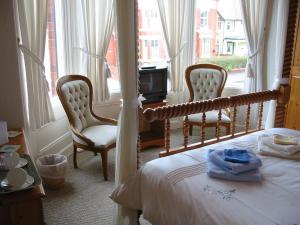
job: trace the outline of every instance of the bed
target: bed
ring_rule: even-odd
[[[258,148],[258,136],[269,134],[278,134],[300,136],[299,131],[282,128],[275,128],[267,130],[262,130],[263,101],[277,100],[277,107],[275,121],[275,126],[282,125],[284,118],[284,111],[287,101],[287,91],[273,91],[263,92],[232,97],[215,99],[210,101],[159,108],[144,113],[149,122],[157,119],[166,120],[166,150],[160,154],[161,158],[149,162],[139,169],[136,174],[115,189],[111,196],[114,201],[128,208],[135,209],[143,212],[144,218],[156,225],[180,225],[184,224],[197,225],[251,225],[255,224],[268,225],[300,225],[300,161],[290,160],[266,156],[259,156],[264,164],[260,170],[262,177],[262,182],[237,182],[221,180],[208,177],[206,173],[207,167],[207,153],[209,149],[242,148],[256,152]],[[216,129],[216,139],[208,141],[201,140],[198,144],[188,145],[187,138],[188,127],[184,127],[183,146],[174,150],[170,149],[170,118],[189,115],[195,113],[204,113],[210,110],[218,110],[221,115],[221,108],[232,107],[232,119],[231,134],[220,138],[220,130]],[[238,106],[246,105],[246,111],[245,132],[235,133],[235,118]],[[258,118],[258,125],[256,129],[250,130],[249,122],[250,104],[259,103]],[[202,134],[206,134],[203,127]],[[205,116],[203,116],[204,123],[205,127]]]
[[[257,147],[257,135],[276,133],[291,135],[300,135],[300,132],[282,128],[275,128],[269,130],[261,131],[237,138],[197,149],[176,154],[151,161],[145,164],[127,183],[120,186],[112,193],[112,198],[120,204],[133,209],[142,210],[144,218],[156,225],[161,224],[184,225],[203,225],[249,225],[257,224],[266,225],[300,225],[300,162],[296,161],[264,156],[259,156],[264,163],[260,170],[263,177],[262,181],[258,183],[228,181],[210,178],[206,174],[206,158],[208,149],[221,149],[225,147],[241,147],[256,151]]]

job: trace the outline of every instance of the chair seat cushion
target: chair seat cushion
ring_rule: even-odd
[[[117,132],[117,126],[111,125],[98,125],[96,126],[92,126],[85,129],[81,132],[81,133],[95,143],[95,147],[103,148],[107,146],[116,142]]]
[[[218,119],[218,111],[210,111],[205,113],[206,117],[206,123],[217,123]],[[199,114],[193,114],[188,116],[188,120],[191,122],[196,122],[201,123],[202,121],[202,113],[197,113]],[[226,123],[230,123],[230,118],[222,113],[221,122]]]

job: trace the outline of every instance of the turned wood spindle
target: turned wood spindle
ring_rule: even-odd
[[[231,128],[231,136],[234,137],[235,135],[236,121],[237,110],[237,106],[234,106],[233,111],[232,117]]]
[[[250,115],[251,107],[250,102],[247,107],[246,116],[246,128],[245,129],[246,133],[248,133],[250,126]]]
[[[169,153],[170,147],[170,119],[166,119],[165,126],[165,148],[167,153]]]
[[[258,121],[258,130],[261,130],[262,128],[262,124],[263,110],[263,103],[262,101],[259,105],[259,114],[258,118],[259,116]]]
[[[218,116],[217,126],[216,131],[216,135],[218,141],[220,138],[220,133],[221,125],[222,113],[222,109],[219,109]]]
[[[188,140],[188,138],[189,134],[188,136],[189,129],[188,116],[185,116],[184,123],[184,129],[183,127],[184,131],[183,129],[184,133],[184,148],[187,148]]]
[[[202,115],[201,131],[201,142],[204,143],[205,139],[205,133],[206,119],[206,115],[204,111]]]

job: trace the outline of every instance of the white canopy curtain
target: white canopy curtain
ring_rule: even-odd
[[[273,14],[271,20],[274,24],[271,24],[271,29],[269,37],[269,45],[267,51],[267,56],[269,57],[268,64],[269,69],[268,70],[268,74],[271,79],[270,79],[273,83],[271,89],[278,89],[281,84],[287,84],[290,80],[287,78],[282,78],[282,72],[284,57],[286,37],[287,26],[288,20],[289,4],[289,0],[284,1],[280,0],[274,0],[273,5]],[[271,101],[268,112],[266,124],[266,128],[270,128],[274,127],[275,116],[276,108],[276,101]],[[273,47],[276,46],[276,48]]]
[[[44,59],[47,23],[47,0],[17,0],[18,18],[20,33],[20,42],[19,46],[24,55],[25,69],[26,93],[23,93],[26,97],[28,121],[29,128],[33,130],[37,129],[54,120],[54,116],[48,92],[49,92],[49,87],[44,72],[45,72],[45,68],[43,64]]]
[[[136,21],[136,0],[116,0],[117,16],[117,30],[119,51],[120,75],[120,79],[121,93],[123,100],[122,106],[118,122],[118,134],[116,148],[116,185],[119,185],[125,182],[137,169],[137,146],[138,124],[138,115],[137,109],[138,105],[137,76],[137,45],[136,47],[137,40],[136,36],[137,32]],[[118,225],[127,225],[136,224],[136,211],[128,209],[118,204],[116,211],[115,219],[114,223]]]
[[[110,70],[106,60],[106,55],[108,48],[113,29],[114,24],[115,10],[115,0],[82,0],[82,8],[84,31],[87,49],[83,48],[81,50],[86,53],[88,57],[87,64],[87,75],[90,79],[94,87],[94,99],[98,102],[103,102],[109,98],[109,92],[107,79],[110,74]]]
[[[263,73],[262,75],[264,56],[264,46],[266,31],[266,20],[268,5],[268,0],[240,0],[241,11],[245,34],[245,38],[247,42],[248,50],[248,56],[246,70],[246,77],[244,85],[244,91],[247,93],[262,91],[263,87]],[[250,127],[253,128],[257,126],[257,115],[258,105],[256,104],[251,107],[250,122]]]
[[[184,79],[183,70],[183,66],[181,54],[183,50],[187,44],[183,39],[184,31],[185,20],[187,17],[186,13],[188,1],[176,0],[157,0],[159,9],[162,26],[167,48],[168,54],[170,59],[169,60],[170,65],[169,70],[171,85],[171,91],[178,93],[183,91],[183,77]]]
[[[248,46],[248,60],[246,70],[246,74],[245,89],[246,93],[256,92],[262,90],[262,75],[263,57],[263,53],[265,36],[266,16],[267,16],[268,0],[240,0],[241,9],[246,41]]]

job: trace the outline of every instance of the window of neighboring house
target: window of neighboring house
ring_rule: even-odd
[[[205,58],[206,57],[210,56],[210,39],[208,38],[203,38],[202,41],[202,54]]]
[[[234,53],[234,42],[227,42],[227,53],[233,55]]]
[[[208,23],[208,11],[203,11],[202,13],[201,11],[200,18],[200,25],[203,29],[203,27],[207,27]]]
[[[155,26],[159,25],[160,20],[159,22],[158,12],[155,8],[149,7],[151,8],[145,8],[145,10],[141,11],[140,17],[141,15],[142,19],[142,29],[152,29],[153,26]]]
[[[138,0],[138,27],[139,49],[139,61],[141,65],[149,63],[152,64],[158,64],[165,63],[168,57],[167,56],[166,46],[160,21],[158,5],[156,0]]]
[[[247,59],[247,47],[244,33],[243,24],[235,24],[235,21],[242,21],[241,14],[238,10],[240,10],[237,0],[221,0],[217,1],[213,0],[196,0],[195,31],[195,58],[196,63],[209,63],[216,64],[223,67],[228,72],[228,77],[225,88],[234,87],[237,89],[242,89],[244,84],[244,76]]]
[[[62,55],[63,44],[57,33],[59,31],[62,29],[62,21],[61,14],[59,13],[61,5],[59,3],[60,0],[48,0],[47,15],[47,28],[46,41],[44,62],[45,68],[45,73],[49,86],[49,92],[51,97],[57,97],[56,88],[56,82],[59,77],[59,74],[61,74],[60,70],[63,66],[61,60],[58,60],[59,56]],[[108,86],[111,93],[118,92],[120,91],[117,60],[117,42],[116,33],[113,31],[106,57],[107,62],[109,67],[111,71],[111,77],[108,78]],[[56,101],[56,98],[52,98],[53,101]]]
[[[220,16],[218,16],[218,20],[217,25],[218,30],[222,30],[222,24],[223,22]]]
[[[234,31],[235,26],[234,25],[234,21],[226,21],[226,27],[227,31]]]

